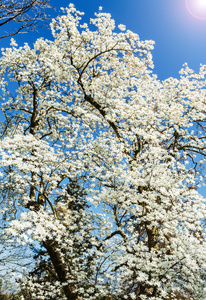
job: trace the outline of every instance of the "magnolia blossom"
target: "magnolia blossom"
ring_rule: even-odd
[[[205,299],[206,254],[205,229],[206,201],[199,191],[204,185],[206,137],[205,132],[206,66],[201,66],[198,75],[185,64],[180,72],[180,79],[170,78],[161,82],[152,72],[153,65],[151,52],[154,42],[140,40],[138,35],[126,29],[125,25],[119,25],[120,32],[116,33],[114,20],[100,9],[90,21],[92,26],[81,21],[83,14],[71,5],[62,10],[62,14],[51,22],[53,41],[39,38],[32,48],[26,44],[19,48],[13,40],[10,48],[3,50],[1,62],[2,111],[6,119],[1,126],[0,157],[1,179],[0,188],[3,199],[1,213],[6,216],[15,202],[19,212],[10,223],[4,234],[6,240],[16,239],[20,243],[40,246],[36,251],[37,267],[28,271],[27,278],[21,282],[22,293],[29,290],[33,299],[103,299]]]

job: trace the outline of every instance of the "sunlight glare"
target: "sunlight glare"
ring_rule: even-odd
[[[186,6],[189,13],[194,17],[200,19],[206,19],[206,0],[185,0]]]
[[[197,4],[196,2],[196,5],[202,8],[206,8],[206,0],[196,0]]]

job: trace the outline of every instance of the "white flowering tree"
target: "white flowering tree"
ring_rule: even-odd
[[[115,24],[109,15],[99,11],[91,21],[90,27],[81,21],[82,14],[71,5],[51,25],[54,41],[38,39],[31,49],[27,44],[20,48],[12,41],[12,47],[3,51],[1,66],[2,110],[6,120],[2,122],[0,147],[2,180],[0,186],[2,193],[9,188],[15,192],[15,200],[22,213],[10,223],[5,233],[5,239],[23,244],[41,245],[44,254],[43,265],[36,268],[22,285],[28,289],[26,299],[163,299],[205,299],[206,254],[205,233],[205,200],[198,191],[203,184],[206,149],[205,102],[206,91],[205,82],[206,67],[202,65],[197,75],[186,64],[181,71],[181,80],[170,78],[160,83],[150,70],[153,66],[150,51],[153,47],[153,41],[141,42],[138,36],[121,25],[115,32]],[[1,214],[11,209],[13,203],[8,197],[4,197]]]

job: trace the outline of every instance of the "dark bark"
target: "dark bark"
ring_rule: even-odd
[[[55,241],[51,240],[48,240],[44,242],[44,246],[47,250],[50,257],[52,263],[57,274],[58,278],[61,283],[65,283],[69,280],[68,279],[72,278],[71,272],[69,272],[69,268],[66,264],[64,260],[63,253],[58,249],[58,245]],[[64,293],[68,300],[75,300],[79,299],[80,300],[82,298],[79,298],[77,292],[75,292],[75,288],[74,285],[70,285],[69,283],[63,287]]]

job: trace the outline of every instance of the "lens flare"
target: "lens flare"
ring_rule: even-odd
[[[186,6],[189,13],[194,17],[200,19],[206,19],[206,0],[185,0]]]

